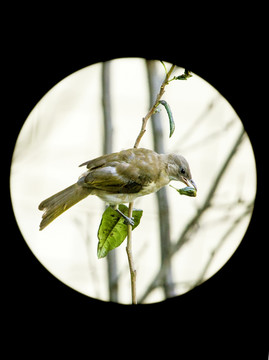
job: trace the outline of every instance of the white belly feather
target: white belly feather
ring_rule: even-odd
[[[104,191],[98,190],[98,192],[93,191],[92,194],[97,196],[106,202],[113,205],[132,202],[138,197],[139,197],[158,191],[164,184],[160,185],[162,186],[156,186],[156,183],[153,182],[143,188],[139,193],[131,193],[127,194],[127,193],[112,194],[108,192]]]

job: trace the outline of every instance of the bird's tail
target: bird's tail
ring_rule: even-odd
[[[40,225],[40,230],[42,230],[56,218],[71,207],[89,195],[91,191],[88,188],[84,188],[76,183],[61,191],[41,202],[38,208],[40,210],[44,210],[44,211]]]

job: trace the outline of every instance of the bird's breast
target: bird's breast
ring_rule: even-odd
[[[129,193],[131,194],[123,193],[119,193],[115,194],[104,191],[97,190],[99,191],[93,191],[92,195],[93,194],[97,196],[104,201],[112,205],[114,205],[132,202],[139,196],[140,196],[139,193]]]
[[[148,194],[153,193],[159,190],[159,189],[164,185],[160,186],[161,185],[155,182],[152,182],[142,188],[140,192],[140,195],[138,196],[143,196]]]

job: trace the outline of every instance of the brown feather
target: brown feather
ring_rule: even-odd
[[[41,202],[38,208],[40,210],[44,210],[44,211],[40,225],[40,230],[42,230],[56,218],[71,207],[89,195],[91,191],[89,189],[83,188],[77,184],[74,184]]]
[[[98,189],[104,191],[120,193],[136,193],[142,190],[142,188],[153,182],[157,182],[161,171],[163,170],[163,166],[158,166],[161,164],[160,155],[150,150],[144,149],[130,149],[100,157],[82,164],[86,165],[89,171],[80,178],[80,182],[93,189]]]

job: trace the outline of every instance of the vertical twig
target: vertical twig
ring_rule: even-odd
[[[175,65],[172,65],[166,75],[165,79],[161,85],[159,93],[157,95],[155,102],[149,111],[146,115],[142,120],[142,126],[134,145],[134,148],[138,148],[138,147],[143,136],[146,131],[146,126],[149,119],[154,113],[159,102],[165,91],[165,86],[168,84],[170,76],[175,68]],[[136,292],[136,272],[133,258],[132,249],[132,229],[131,225],[128,225],[127,245],[126,250],[128,258],[130,274],[131,279],[132,301],[133,305],[137,303]],[[132,217],[132,212],[134,203],[132,201],[129,205],[128,217]]]
[[[132,304],[137,304],[136,289],[136,273],[133,256],[132,251],[132,227],[133,226],[129,225],[128,226],[127,243],[126,250],[128,258],[129,267],[131,280],[131,288],[132,300]],[[129,205],[128,217],[131,217],[132,215],[133,206],[133,202],[132,201]]]
[[[143,136],[146,131],[146,126],[149,119],[154,113],[159,103],[159,102],[165,91],[165,86],[168,84],[170,76],[173,71],[175,67],[173,64],[167,73],[165,78],[162,84],[161,85],[159,93],[157,95],[155,102],[152,107],[147,114],[142,120],[142,126],[139,134],[135,142],[134,147],[134,148],[138,148],[140,142]]]

